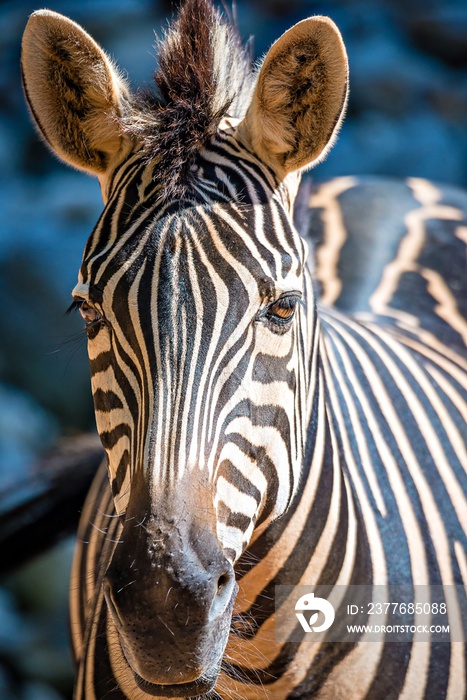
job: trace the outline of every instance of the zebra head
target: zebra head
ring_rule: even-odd
[[[304,272],[307,250],[292,223],[291,213],[300,170],[322,159],[335,138],[345,107],[347,92],[347,61],[340,34],[329,18],[315,17],[296,24],[274,44],[255,74],[235,33],[206,0],[189,0],[160,45],[155,93],[132,95],[112,63],[90,36],[72,21],[45,9],[31,16],[23,41],[23,81],[30,108],[40,132],[56,154],[70,164],[98,176],[106,208],[87,242],[74,297],[86,325],[97,425],[107,456],[116,513],[122,518],[122,533],[102,581],[106,600],[127,663],[144,687],[156,686],[160,695],[195,695],[213,686],[226,642],[236,590],[234,565],[253,537],[285,512],[299,481],[311,405],[309,356],[316,324],[311,286]]]

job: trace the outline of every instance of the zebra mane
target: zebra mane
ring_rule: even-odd
[[[249,51],[242,43],[235,26],[227,21],[209,0],[186,0],[161,41],[157,42],[158,56],[158,67],[154,75],[155,88],[143,89],[133,96],[132,110],[124,119],[125,127],[141,144],[146,158],[157,161],[157,179],[161,184],[162,197],[182,197],[186,192],[189,181],[189,171],[195,155],[215,133],[221,120],[227,113],[239,118],[243,117],[250,100],[254,79]]]

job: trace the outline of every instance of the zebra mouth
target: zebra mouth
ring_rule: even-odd
[[[175,698],[185,698],[188,700],[191,698],[196,698],[209,692],[214,688],[219,671],[219,666],[217,668],[201,677],[195,681],[184,683],[168,685],[156,684],[149,682],[140,677],[137,673],[133,672],[138,687],[147,694],[158,697]]]

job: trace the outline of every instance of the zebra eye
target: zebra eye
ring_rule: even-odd
[[[288,320],[294,315],[295,307],[289,304],[285,304],[277,302],[270,307],[268,312],[270,317],[273,316],[277,317],[282,320]]]
[[[71,313],[72,311],[79,310],[80,313],[85,322],[85,328],[87,332],[90,329],[94,328],[100,324],[103,320],[101,314],[92,306],[84,299],[76,299],[72,304],[67,311],[67,313]]]
[[[85,322],[86,327],[92,326],[101,321],[102,318],[98,311],[94,308],[87,302],[83,300],[80,305],[79,308],[80,313]]]
[[[294,316],[297,305],[300,303],[300,296],[297,294],[293,294],[289,293],[282,296],[277,300],[268,306],[261,315],[263,317],[270,323],[279,327],[284,330],[291,322]]]

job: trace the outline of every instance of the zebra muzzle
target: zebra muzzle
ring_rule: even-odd
[[[170,521],[152,518],[147,521],[144,528],[126,524],[103,583],[104,593],[109,613],[118,633],[123,653],[138,683],[142,680],[145,690],[147,683],[157,686],[157,693],[164,697],[174,697],[170,687],[175,686],[179,697],[183,685],[195,683],[195,695],[208,691],[200,686],[212,686],[218,673],[221,658],[227,641],[237,586],[232,565],[225,557],[216,536],[205,528],[181,526]]]

